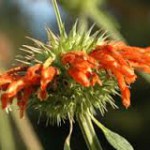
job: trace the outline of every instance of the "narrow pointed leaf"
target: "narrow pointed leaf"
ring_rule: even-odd
[[[129,142],[123,137],[116,133],[111,131],[112,130],[106,129],[107,131],[104,133],[106,138],[111,145],[118,150],[133,150],[133,148]]]
[[[104,126],[97,120],[91,115],[91,117],[93,121],[103,132],[106,138],[111,145],[117,150],[134,150],[134,149],[130,143],[123,137],[107,128]]]

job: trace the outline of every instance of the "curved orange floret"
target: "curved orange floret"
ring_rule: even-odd
[[[77,82],[82,85],[86,87],[93,86],[97,83],[101,85],[102,84],[101,81],[94,71],[94,70],[98,69],[98,64],[96,60],[87,54],[83,51],[72,51],[63,55],[61,60],[62,60],[63,65],[68,64],[70,65],[68,71],[69,75]]]
[[[55,67],[51,67],[53,66],[47,67],[43,66],[42,68],[41,75],[41,80],[40,85],[41,83],[40,90],[38,93],[38,98],[42,100],[48,99],[47,98],[47,93],[46,89],[48,85],[53,79],[55,76],[59,74],[59,72],[57,68]]]
[[[39,97],[39,92],[42,96],[39,98],[44,99],[45,99],[47,94],[46,89],[48,85],[48,83],[50,83],[57,74],[57,68],[51,66],[46,68],[41,64],[37,64],[35,65],[30,67],[28,66],[18,67],[11,69],[7,72],[0,76],[0,87],[2,91],[3,91],[1,96],[2,108],[4,109],[9,105],[7,104],[11,104],[14,98],[16,97],[18,102],[17,101],[19,108],[20,106],[20,117],[22,117],[27,104],[28,100],[31,95],[37,91],[38,87],[40,87],[40,91],[39,89],[38,94]],[[42,95],[46,94],[45,95],[45,96]]]
[[[34,91],[33,87],[27,87],[29,88],[24,88],[23,91],[22,91],[18,93],[16,99],[17,97],[18,102],[17,100],[17,103],[20,108],[20,117],[21,119],[24,115],[24,110],[26,109],[28,100],[29,100],[29,98]]]
[[[130,92],[129,88],[128,88],[131,83],[135,82],[137,76],[135,75],[134,71],[135,69],[140,70],[145,72],[150,73],[150,48],[140,48],[136,47],[128,46],[124,43],[119,42],[117,43],[112,43],[114,42],[111,43],[97,46],[89,55],[94,58],[99,62],[99,69],[104,69],[112,73],[116,78],[117,79],[120,90],[121,90],[123,106],[124,105],[127,109],[130,105]]]

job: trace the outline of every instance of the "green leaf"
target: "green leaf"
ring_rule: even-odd
[[[105,131],[103,131],[105,136],[108,141],[115,149],[120,150],[133,150],[133,148],[129,142],[123,137],[116,133],[110,130],[105,127]]]
[[[134,149],[130,143],[123,137],[107,128],[101,124],[98,120],[94,118],[95,117],[91,115],[91,118],[96,125],[102,130],[106,138],[111,145],[117,150],[134,150]]]
[[[71,150],[70,145],[70,141],[68,137],[67,137],[65,141],[64,148],[64,150]]]
[[[63,38],[67,37],[66,31],[65,30],[63,22],[62,23],[61,17],[58,6],[56,0],[52,0],[53,7],[56,15],[57,23],[59,28],[60,36],[65,37]]]

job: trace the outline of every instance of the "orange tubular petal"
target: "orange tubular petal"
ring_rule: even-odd
[[[2,90],[6,90],[8,86],[12,81],[13,83],[13,78],[10,76],[5,76],[3,77],[4,76],[0,77],[0,89]]]
[[[75,61],[75,59],[81,57],[85,55],[85,52],[81,51],[73,51],[69,52],[65,54],[62,55],[62,59],[61,60],[64,65],[68,63],[71,64],[73,64]]]
[[[137,76],[136,76],[134,72],[134,68],[142,69],[143,71],[148,72],[150,71],[150,67],[146,65],[144,65],[142,64],[146,61],[142,58],[147,57],[142,54],[144,54],[144,50],[140,48],[135,48],[135,47],[132,49],[124,44],[122,45],[115,45],[117,46],[111,45],[106,45],[98,46],[95,50],[90,53],[90,55],[99,61],[100,68],[106,69],[107,71],[111,71],[117,79],[118,83],[122,96],[122,102],[123,104],[127,109],[130,105],[130,91],[127,86],[126,83],[129,85],[135,81]],[[136,63],[138,62],[143,62],[141,63]],[[135,56],[134,54],[135,52]]]
[[[134,62],[129,62],[131,66],[140,71],[147,72],[145,73],[150,73],[150,66],[147,65],[142,63]]]
[[[94,73],[92,74],[91,83],[90,82],[91,86],[93,86],[97,83],[101,86],[102,86],[102,82],[99,77],[96,73]]]
[[[5,109],[7,106],[9,102],[9,98],[7,97],[8,96],[3,94],[1,97],[2,109]]]
[[[70,64],[70,69],[68,71],[69,75],[77,82],[82,85],[86,87],[93,86],[97,83],[101,85],[101,81],[100,80],[92,71],[92,69],[98,69],[99,64],[98,64],[97,60],[92,57],[88,55],[83,51],[73,51],[66,54],[62,57],[62,60],[63,64],[68,63]],[[93,73],[93,78],[92,76]],[[91,79],[91,84],[90,82]]]
[[[81,57],[80,55],[80,57],[76,57],[76,58],[73,64],[71,65],[74,67],[80,68],[80,66],[82,66],[81,69],[84,68],[82,69],[87,68],[97,68],[98,64],[96,60],[93,58],[85,54],[85,55]]]
[[[7,94],[8,97],[12,97],[16,95],[16,93],[23,89],[26,85],[26,81],[25,78],[22,78],[18,80],[11,83],[8,88],[5,94]]]
[[[20,79],[21,77],[21,76],[14,74],[16,75],[9,75],[5,74],[1,76],[0,79],[0,89],[5,91],[11,82],[12,83],[14,81],[16,81]]]
[[[111,46],[109,45],[108,44],[107,49],[108,53],[118,62],[118,70],[120,70],[120,72],[121,72],[127,76],[133,78],[135,76],[133,68],[131,68],[127,62],[119,52]]]
[[[14,98],[18,92],[24,88],[26,84],[24,79],[24,78],[17,81],[13,81],[8,87],[7,91],[3,94],[2,95],[1,102],[2,100],[2,108],[5,108],[6,107],[8,102],[9,102],[9,98],[10,100],[13,96]]]
[[[5,74],[9,75],[12,74],[17,73],[21,71],[26,71],[28,68],[28,66],[19,66],[14,68],[13,68],[6,72]]]
[[[113,48],[111,45],[106,45],[102,46],[99,46],[99,51],[97,46],[96,52],[94,49],[95,52],[93,54],[93,51],[90,55],[94,57],[99,60],[100,63],[104,65],[102,66],[107,69],[111,69],[112,68],[116,69],[127,76],[133,78],[135,76],[133,68],[131,68],[127,62],[122,56],[121,54],[114,49]]]
[[[40,90],[38,94],[38,97],[42,100],[46,99],[47,98],[47,94],[46,89],[48,84],[52,81],[56,74],[57,76],[58,72],[57,68],[53,67],[44,68],[44,66],[41,73],[41,85]]]
[[[78,61],[80,60],[76,61],[73,65],[73,67],[78,69],[79,70],[83,72],[91,71],[91,65],[86,61],[82,60]]]
[[[26,76],[26,78],[30,84],[39,85],[40,81],[40,73],[42,68],[42,64],[37,64],[33,66],[28,69],[25,78]]]
[[[150,66],[150,53],[149,48],[145,48],[144,50],[144,48],[140,48],[136,47],[126,46],[127,47],[122,47],[122,50],[120,47],[119,51],[125,59],[129,60],[130,61],[141,63],[149,64]]]
[[[122,92],[122,102],[126,109],[127,108],[131,105],[130,99],[130,94],[131,96],[130,91],[127,86]]]
[[[127,60],[136,62],[145,63],[145,61],[146,60],[142,59],[142,55],[144,55],[137,52],[133,52],[128,50],[126,51],[122,51],[121,53],[123,57]]]
[[[73,63],[75,59],[75,55],[71,53],[66,53],[68,54],[64,54],[62,57],[62,60],[61,60],[64,65],[68,63],[72,64]]]
[[[42,90],[40,89],[37,93],[37,97],[42,101],[47,99],[48,95],[46,90]]]
[[[22,92],[21,95],[16,96],[19,98],[18,101],[18,105],[20,109],[20,117],[21,119],[24,115],[24,112],[26,108],[28,100],[33,91],[32,87],[27,87],[29,88],[25,88]]]
[[[75,52],[77,51],[72,51],[74,52],[70,52],[66,54],[62,57],[62,63],[65,64],[67,63],[74,67],[79,69],[80,70],[88,70],[90,68],[94,68],[96,64],[96,60],[93,58],[87,55],[85,52],[81,51]]]
[[[129,66],[126,65],[124,65],[120,67],[122,68],[118,69],[125,75],[132,78],[135,76],[134,69],[128,65]]]
[[[68,70],[69,75],[77,82],[82,85],[86,87],[89,87],[90,86],[90,82],[86,74],[76,69],[72,68]]]
[[[97,60],[92,57],[88,55],[86,56],[87,58],[87,62],[90,63],[91,67],[93,68],[98,67],[98,63]]]
[[[127,109],[130,105],[130,92],[125,82],[124,76],[120,73],[116,71],[115,70],[114,74],[117,79],[118,83],[122,96],[122,102],[123,104]]]

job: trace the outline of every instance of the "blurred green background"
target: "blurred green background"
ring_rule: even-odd
[[[81,0],[73,0],[67,1],[60,0],[60,6],[61,14],[67,30],[69,30],[77,18],[81,19],[86,26],[95,23],[98,25],[94,29],[100,29],[101,21],[103,26],[103,19],[99,18],[94,12],[94,7],[95,8],[107,15],[123,36],[130,45],[141,46],[150,46],[150,0]],[[31,36],[46,42],[46,36],[45,27],[48,26],[57,34],[58,30],[54,12],[50,0],[1,0],[0,3],[0,66],[8,68],[13,62],[14,56],[20,53],[19,48],[21,45],[29,42],[24,36]],[[149,137],[150,129],[150,82],[150,78],[149,76],[145,79],[140,77],[135,84],[133,84],[131,89],[132,93],[132,106],[127,110],[120,104],[120,98],[116,97],[116,102],[119,106],[120,109],[116,110],[110,108],[103,118],[99,113],[98,119],[110,129],[117,132],[127,138],[136,150],[149,150],[150,135]],[[62,150],[64,141],[69,129],[68,121],[60,127],[52,126],[50,125],[46,126],[46,118],[42,116],[40,124],[38,123],[39,113],[32,110],[28,110],[28,115],[37,136],[44,150]],[[13,117],[10,114],[9,118],[9,122],[13,131],[12,136],[14,139],[16,144],[15,149],[19,150],[28,149],[20,132],[16,127]],[[77,124],[74,124],[74,129],[71,142],[72,148],[74,150],[87,150],[79,128]],[[106,141],[101,132],[95,127],[99,137],[105,150],[110,150],[112,149]],[[0,136],[0,141],[0,145],[6,144],[10,143],[2,142],[8,138],[6,137]],[[10,147],[0,146],[0,149],[5,150],[10,150]],[[0,127],[7,131],[5,124],[2,126],[0,120]],[[0,133],[1,136],[4,131],[1,128]],[[1,119],[3,116],[2,112],[0,112]],[[28,139],[30,142],[30,137],[28,134]],[[21,123],[24,120],[20,120]]]

